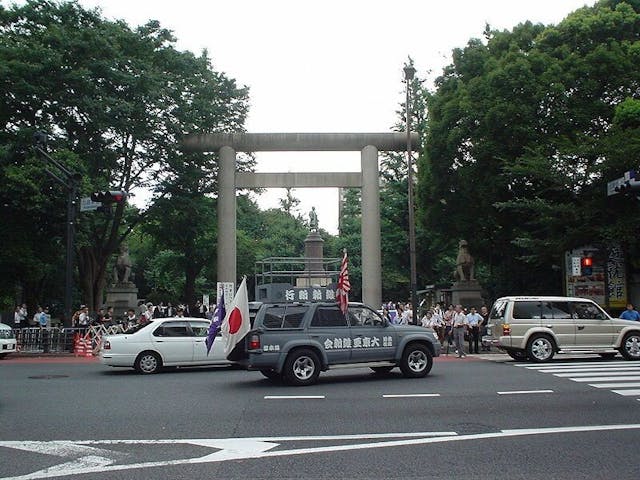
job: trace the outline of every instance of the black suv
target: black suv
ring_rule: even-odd
[[[431,370],[434,357],[440,355],[440,344],[433,330],[418,326],[392,325],[374,310],[362,304],[350,303],[347,314],[343,314],[336,303],[305,303],[265,304],[261,305],[255,317],[251,330],[247,335],[243,346],[239,345],[228,358],[249,370],[259,370],[269,378],[281,378],[287,383],[294,385],[310,385],[317,381],[320,371],[338,367],[368,367],[377,372],[386,373],[398,366],[405,376],[417,378],[426,376]]]

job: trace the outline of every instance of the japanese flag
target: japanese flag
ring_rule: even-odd
[[[244,277],[242,282],[226,315],[221,326],[222,338],[224,342],[224,352],[227,356],[241,340],[242,341],[250,329],[248,298],[246,283],[246,277]]]

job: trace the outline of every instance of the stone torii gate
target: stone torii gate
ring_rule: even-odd
[[[352,187],[361,188],[362,242],[362,301],[377,308],[382,302],[380,206],[379,195],[379,172],[378,151],[406,151],[409,141],[414,149],[418,142],[418,133],[394,133],[219,133],[187,136],[183,143],[184,150],[194,152],[219,152],[218,188],[218,254],[217,275],[220,282],[236,282],[236,205],[235,188],[305,188],[328,187]],[[236,172],[236,152],[257,152],[262,151],[361,151],[361,172],[305,173],[254,173]]]

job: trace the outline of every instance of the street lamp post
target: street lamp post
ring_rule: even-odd
[[[410,105],[411,81],[413,80],[416,70],[412,65],[406,65],[404,69],[406,85],[406,101],[405,105],[406,117],[407,151],[407,161],[408,171],[407,175],[408,187],[408,212],[409,234],[410,279],[411,299],[413,317],[413,323],[418,324],[417,280],[416,265],[416,237],[415,230],[413,190],[413,166],[411,136],[411,110]]]

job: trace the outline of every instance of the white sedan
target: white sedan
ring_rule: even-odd
[[[123,334],[111,335],[104,336],[101,343],[100,355],[101,363],[109,366],[134,368],[142,374],[150,374],[158,372],[162,367],[184,366],[225,365],[231,364],[224,354],[224,345],[219,335],[215,340],[208,356],[206,350],[206,340],[210,323],[207,319],[175,317],[158,319],[142,327],[135,327],[131,330]]]

